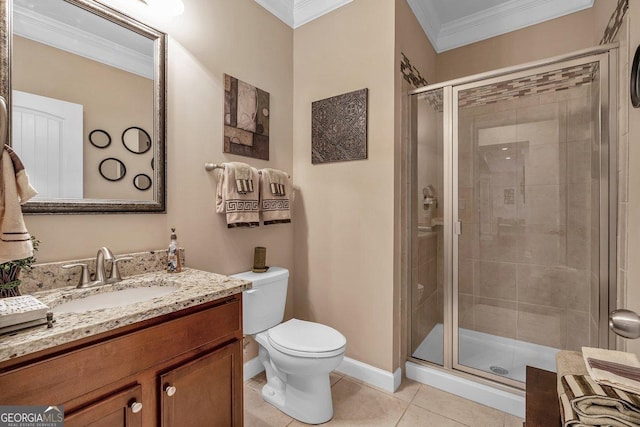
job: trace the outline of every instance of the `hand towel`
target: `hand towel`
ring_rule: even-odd
[[[561,399],[564,426],[604,426],[627,427],[640,426],[640,396],[611,387],[598,384],[588,375],[566,375],[561,378],[564,391]]]
[[[588,373],[597,383],[621,389],[633,393],[640,394],[640,362],[635,354],[618,351],[594,348],[583,347],[582,350],[585,363]]]
[[[259,195],[258,191],[254,191],[254,183],[258,183],[258,170],[245,164],[235,162],[233,163],[223,163],[224,168],[219,170],[218,174],[216,198],[216,212],[226,214],[227,228],[244,227],[255,227],[259,226]]]
[[[291,222],[291,216],[290,207],[292,199],[292,191],[290,183],[290,178],[286,172],[274,169],[267,168],[260,170],[260,199],[261,197],[260,207],[262,214],[263,225],[266,225]]]
[[[15,152],[8,146],[4,145],[0,161],[0,175],[2,182],[0,189],[0,263],[27,258],[33,255],[33,248],[31,237],[26,228],[20,205],[25,203],[37,194],[36,190],[29,184],[28,176],[22,163]]]

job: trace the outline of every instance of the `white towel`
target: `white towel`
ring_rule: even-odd
[[[29,184],[28,176],[21,161],[16,154],[10,147],[5,145],[0,160],[0,175],[2,182],[0,189],[0,263],[27,258],[33,256],[33,247],[30,235],[25,225],[20,205],[25,203],[37,194],[36,190]]]
[[[630,392],[636,394],[640,394],[640,362],[635,354],[625,352],[595,348],[583,347],[582,352],[586,367],[589,374],[597,383],[609,386]]]
[[[266,168],[260,171],[260,209],[262,213],[263,224],[266,225],[291,222],[291,204],[293,197],[289,176],[286,172],[274,169]]]
[[[244,227],[254,227],[259,226],[259,192],[254,190],[254,183],[258,183],[258,170],[245,164],[236,162],[232,163],[223,163],[224,168],[217,173],[216,212],[226,214],[227,228]]]

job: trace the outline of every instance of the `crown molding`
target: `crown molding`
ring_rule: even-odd
[[[264,8],[282,21],[289,26],[293,28],[295,24],[294,19],[294,0],[254,0]]]
[[[286,24],[292,28],[297,28],[305,24],[353,1],[354,0],[254,0],[259,4]]]
[[[297,28],[330,12],[347,4],[352,2],[354,0],[295,0],[293,9],[294,23],[293,28]]]
[[[150,79],[154,79],[154,57],[145,55],[137,51],[106,39],[22,7],[14,5],[13,21],[15,34],[22,37],[108,65]]]
[[[586,9],[593,6],[595,0],[511,0],[501,4],[447,23],[440,23],[436,14],[430,6],[430,0],[408,0],[409,4],[434,48],[438,53],[483,40],[519,29]]]

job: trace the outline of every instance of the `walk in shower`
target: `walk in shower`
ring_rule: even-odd
[[[611,68],[615,61],[615,49],[602,47],[581,53],[427,87],[411,92],[411,248],[409,353],[411,361],[473,375],[520,389],[524,387],[526,365],[555,371],[555,355],[560,349],[580,350],[582,346],[609,347],[609,334],[606,323],[610,299],[615,298],[615,141],[608,123],[615,123],[615,73]]]

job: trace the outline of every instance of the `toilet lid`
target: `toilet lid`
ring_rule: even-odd
[[[310,356],[329,357],[336,355],[343,351],[346,344],[346,338],[338,331],[328,326],[322,324],[295,319],[291,319],[272,328],[268,331],[270,343],[277,349],[286,353],[303,356],[306,355]]]

